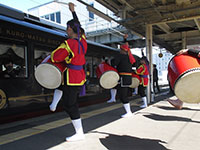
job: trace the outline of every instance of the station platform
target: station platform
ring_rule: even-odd
[[[164,92],[156,95],[155,103],[151,104],[146,108],[142,109],[140,108],[141,102],[140,98],[135,98],[129,102],[131,102],[131,108],[134,113],[132,117],[128,118],[119,118],[125,112],[120,102],[110,104],[104,103],[86,107],[80,109],[83,126],[86,138],[82,141],[72,142],[66,142],[65,138],[72,135],[74,131],[71,121],[64,112],[53,113],[49,115],[12,123],[0,125],[0,150],[191,150],[200,150],[200,104],[188,104],[184,103],[182,110],[178,110],[171,106],[166,100],[173,95]]]

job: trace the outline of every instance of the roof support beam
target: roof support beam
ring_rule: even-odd
[[[161,24],[156,25],[163,30],[163,31],[167,33],[171,33],[170,30],[171,30],[169,26],[165,23]]]
[[[186,41],[187,36],[186,38],[186,32],[182,32],[182,48],[185,49],[187,48],[187,44],[186,42],[187,40]]]
[[[115,13],[117,13],[120,8],[117,4],[112,1],[107,2],[104,0],[95,0],[101,4]]]
[[[180,32],[174,32],[176,33],[164,34],[156,35],[157,38],[162,39],[165,41],[171,41],[178,40],[182,39],[182,33]],[[194,30],[192,31],[185,31],[186,35],[187,35],[187,39],[193,37],[200,37],[200,33],[199,30]]]
[[[126,7],[127,5],[129,9],[127,9],[128,11],[130,9],[131,10],[133,11],[134,9],[134,7],[129,4],[126,0],[118,0],[119,2],[126,5]]]
[[[176,0],[176,4],[178,5],[182,5],[184,3],[190,3],[190,0]]]
[[[197,16],[192,16],[181,18],[179,18],[171,20],[165,20],[158,22],[151,23],[149,24],[156,25],[166,23],[180,22],[183,21],[191,20],[200,18],[200,15],[195,15]]]
[[[156,25],[164,31],[164,32],[169,33],[170,33],[170,29],[171,30],[169,26],[165,23],[162,24]],[[159,17],[163,17],[162,16],[160,12],[156,7],[154,3],[156,2],[154,1],[152,1],[152,3],[154,7],[154,9],[159,16]],[[165,2],[166,4],[166,0],[162,0],[163,5]]]
[[[162,0],[162,4],[164,4],[164,6],[167,2],[167,0]],[[150,1],[154,4],[156,4],[156,0],[152,0]]]
[[[162,0],[162,4],[164,4],[164,6],[167,2],[167,0]]]
[[[198,28],[199,31],[200,29],[200,23],[199,19],[194,19],[195,22]]]
[[[151,0],[152,3],[155,4],[155,0]]]

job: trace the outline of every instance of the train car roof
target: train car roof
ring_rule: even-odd
[[[67,37],[65,30],[65,27],[55,23],[47,21],[44,19],[28,14],[21,11],[7,6],[2,4],[0,4],[0,20],[7,21],[5,22],[10,22],[16,24],[30,28],[36,29],[37,30],[46,32],[52,34],[57,35],[63,37]],[[119,51],[119,50],[102,44],[87,40],[88,44],[95,48],[96,47],[100,47],[111,50],[111,51],[115,52]]]

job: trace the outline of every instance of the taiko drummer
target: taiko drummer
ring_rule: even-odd
[[[69,38],[69,39],[65,40],[58,48],[51,53],[51,61],[53,62],[57,62],[57,63],[65,61],[68,68],[64,71],[63,76],[64,80],[62,84],[59,88],[55,90],[53,101],[51,107],[50,107],[52,110],[55,109],[58,102],[62,96],[63,94],[63,102],[65,111],[68,113],[72,121],[72,123],[76,132],[73,136],[69,137],[66,138],[66,141],[76,141],[84,139],[84,134],[82,126],[82,122],[80,116],[80,114],[77,102],[77,97],[81,87],[82,87],[84,93],[84,86],[83,86],[86,80],[85,71],[84,73],[83,65],[85,64],[86,60],[85,61],[85,56],[87,49],[87,45],[86,38],[84,34],[84,30],[81,27],[80,23],[76,14],[74,10],[74,5],[73,3],[69,3],[69,8],[72,13],[73,17],[73,19],[67,22],[67,27],[66,31]]]
[[[132,114],[129,101],[128,98],[128,91],[129,87],[132,83],[132,66],[134,62],[135,64],[135,60],[132,54],[131,53],[128,43],[126,41],[127,35],[125,35],[124,38],[126,43],[121,45],[120,48],[120,54],[118,54],[115,58],[111,60],[111,66],[115,67],[118,71],[120,76],[120,83],[117,87],[119,94],[120,100],[123,104],[123,106],[126,112],[125,114],[120,117],[128,117],[132,116]]]

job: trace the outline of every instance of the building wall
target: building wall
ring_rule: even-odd
[[[65,3],[72,2],[75,4],[75,10],[83,28],[84,28],[86,32],[91,32],[93,31],[100,30],[112,27],[116,27],[118,24],[114,22],[109,22],[98,16],[94,14],[93,17],[95,18],[91,19],[91,17],[89,20],[89,12],[86,7],[86,6],[82,4],[77,1],[67,0],[58,0]],[[33,15],[40,17],[45,17],[43,16],[48,15],[53,13],[60,12],[61,16],[61,23],[59,23],[63,26],[66,26],[66,22],[72,19],[72,15],[68,8],[68,5],[66,5],[58,3],[51,1],[53,2],[51,2],[29,9],[28,12]],[[93,4],[93,7],[110,16],[116,18],[112,12],[100,4],[93,0],[82,0],[85,2],[90,5]]]
[[[166,51],[162,51],[163,57],[161,58],[157,55],[161,52],[155,51],[153,54],[153,63],[157,65],[159,79],[161,80],[165,80],[165,81],[167,80],[168,64],[171,59],[173,56],[172,54]]]

